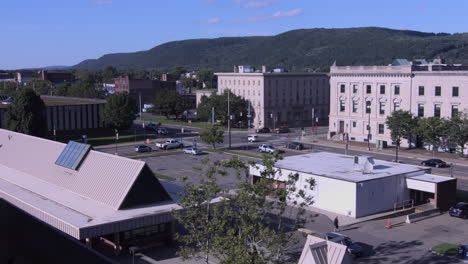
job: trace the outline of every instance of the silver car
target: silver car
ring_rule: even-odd
[[[183,150],[184,154],[198,155],[202,153],[202,151],[196,148],[188,148]]]

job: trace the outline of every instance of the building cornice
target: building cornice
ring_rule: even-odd
[[[385,72],[377,73],[361,73],[357,72],[359,73],[330,73],[330,76],[333,77],[392,77],[396,78],[407,77],[412,77],[412,74],[410,73],[383,73]]]

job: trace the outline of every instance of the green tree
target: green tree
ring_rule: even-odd
[[[220,127],[216,125],[203,129],[200,133],[200,137],[202,141],[208,144],[211,144],[214,150],[216,148],[216,144],[219,144],[224,142],[224,130]]]
[[[180,94],[175,90],[163,89],[165,90],[160,91],[154,99],[153,103],[153,107],[150,111],[153,113],[159,113],[169,118],[170,115],[175,115],[176,117],[181,114],[185,111],[185,104],[184,100]]]
[[[70,90],[71,86],[71,84],[67,83],[66,83],[56,86],[53,92],[53,95],[60,96],[68,96],[68,91]]]
[[[385,123],[390,130],[391,134],[392,141],[396,144],[396,149],[395,147],[396,152],[395,157],[396,162],[398,162],[398,158],[399,150],[402,138],[406,137],[410,146],[411,144],[410,139],[417,126],[417,121],[409,111],[398,110],[393,112],[390,116],[388,116]]]
[[[121,93],[116,93],[108,97],[107,102],[104,108],[103,113],[103,119],[106,125],[111,128],[116,129],[124,129],[129,128],[132,124],[138,111],[135,99],[131,97],[125,92]]]
[[[33,90],[39,95],[50,95],[53,88],[53,84],[48,81],[40,80],[31,80],[24,86],[27,88],[29,88]]]
[[[298,243],[298,236],[292,231],[302,227],[312,219],[306,215],[305,208],[313,203],[312,197],[307,193],[316,186],[312,178],[302,185],[303,189],[296,186],[299,179],[299,174],[280,175],[280,170],[273,167],[280,157],[276,155],[272,156],[264,155],[261,166],[249,164],[261,172],[262,178],[254,184],[248,183],[249,173],[249,165],[236,157],[230,160],[215,163],[206,169],[199,184],[189,186],[188,190],[183,193],[181,199],[178,203],[183,209],[175,214],[177,219],[188,232],[184,234],[180,234],[176,237],[182,244],[179,254],[185,258],[192,258],[205,256],[205,263],[208,263],[209,254],[215,257],[223,263],[284,263],[288,260],[287,251]],[[232,191],[220,188],[216,179],[227,175],[231,171],[237,176],[238,184]],[[275,188],[281,184],[285,188]],[[288,206],[289,201],[296,206]],[[220,197],[214,204],[215,197]]]
[[[83,82],[81,83],[74,84],[69,87],[67,92],[67,96],[73,97],[90,98],[102,98],[104,97],[102,91],[98,91],[95,87],[94,84]]]
[[[17,91],[18,84],[13,82],[2,82],[4,83],[0,83],[0,95],[14,96],[16,93],[16,89]]]
[[[178,80],[180,79],[182,74],[187,72],[187,71],[184,67],[180,66],[176,66],[168,71],[168,73],[173,80]]]
[[[102,81],[105,83],[111,83],[113,82],[113,78],[117,77],[119,73],[118,73],[117,69],[111,66],[109,66],[105,68],[102,73]]]
[[[206,87],[204,88],[210,89],[214,87],[213,81],[217,81],[217,80],[213,72],[209,70],[205,69],[203,69],[196,72],[196,75],[198,82],[199,83],[197,88],[201,89],[202,88],[204,83]]]
[[[214,94],[208,97],[202,97],[202,98],[197,110],[197,117],[201,120],[207,121],[212,119],[212,107],[214,107],[215,113],[215,120],[220,120],[222,125],[227,125],[228,117],[228,96],[230,103],[230,113],[232,117],[232,124],[239,124],[239,122],[244,123],[247,121],[247,113],[248,105],[246,100],[239,96],[234,95],[232,92],[224,91],[224,93],[220,95]]]
[[[459,115],[452,117],[448,122],[447,120],[446,132],[448,143],[457,145],[461,147],[461,153],[463,156],[464,150],[464,146],[468,141],[468,119],[467,114],[459,114]]]
[[[35,93],[31,88],[22,88],[16,95],[13,102],[8,107],[6,115],[6,125],[9,130],[40,137],[46,136],[47,132],[45,111],[46,107],[40,96]]]
[[[184,76],[181,79],[182,84],[183,88],[184,88],[190,93],[192,92],[192,88],[196,87],[197,85],[197,84],[196,80],[192,78],[188,78]]]
[[[445,131],[444,130],[444,124],[441,118],[437,117],[429,117],[427,118],[422,118],[418,120],[418,134],[422,139],[424,143],[432,148],[432,154],[434,158],[435,152],[438,147],[443,143],[441,139],[444,135]]]

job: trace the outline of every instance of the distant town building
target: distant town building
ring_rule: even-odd
[[[279,169],[272,183],[279,188],[284,188],[290,174],[300,174],[296,184],[296,188],[304,190],[305,194],[313,196],[313,207],[338,214],[358,218],[392,210],[410,205],[430,204],[434,208],[446,210],[456,202],[456,191],[457,179],[430,174],[430,168],[389,162],[381,160],[375,160],[370,157],[360,156],[348,156],[340,154],[321,152],[286,157],[275,164],[275,168]],[[264,179],[261,172],[265,169],[260,163],[250,167],[251,182],[254,183]],[[313,190],[308,189],[310,179],[314,179],[315,185]],[[297,199],[298,203],[303,202]]]
[[[102,119],[102,112],[105,106],[106,100],[97,99],[81,98],[54,96],[50,96],[42,95],[41,97],[46,106],[46,113],[45,111],[48,133],[53,136],[55,130],[56,135],[60,135],[75,132],[81,132],[85,133],[91,129],[97,129],[104,128],[104,123]],[[5,128],[5,115],[7,111],[8,105],[15,98],[11,98],[9,102],[0,104],[0,128]]]
[[[250,66],[234,66],[234,73],[215,73],[218,77],[218,95],[228,90],[237,95],[242,97],[250,103],[252,119],[252,126],[257,128],[266,127],[274,128],[284,125],[297,127],[302,126],[311,126],[314,124],[328,124],[329,100],[329,76],[325,73],[287,72],[282,69],[275,69],[271,71],[266,71],[266,66],[262,66],[262,70],[257,70]],[[232,113],[236,115],[240,113]]]
[[[128,252],[130,246],[146,246],[163,245],[171,241],[174,230],[174,222],[171,212],[179,207],[145,162],[109,154],[93,150],[90,145],[73,142],[66,144],[0,129],[0,198],[35,218],[90,247]],[[2,217],[8,217],[8,214],[1,213]],[[29,233],[25,236],[34,236],[34,233]]]
[[[146,104],[152,103],[161,90],[167,89],[172,90],[176,90],[176,82],[174,81],[155,80],[135,79],[131,79],[127,76],[122,76],[117,78],[114,78],[115,92],[128,92],[131,96],[137,100],[137,103],[139,103],[139,99],[141,95],[141,105]],[[168,79],[167,75],[164,79]]]
[[[16,72],[16,81],[22,85],[26,85],[29,81],[36,80],[42,80],[51,82],[54,85],[59,85],[65,83],[72,83],[76,82],[75,76],[69,72],[52,72],[45,70],[40,70],[38,71],[22,71]]]
[[[437,116],[443,118],[450,118],[459,113],[468,111],[468,66],[444,64],[443,60],[439,59],[429,63],[424,60],[417,60],[413,62],[403,59],[399,59],[387,66],[340,66],[332,65],[330,71],[330,105],[329,138],[340,137],[345,133],[349,133],[349,141],[367,141],[369,133],[370,142],[383,141],[391,145],[390,131],[385,124],[386,119],[394,110],[402,110],[409,111],[418,117],[426,117]],[[408,145],[406,139],[402,145]],[[370,132],[366,129],[370,124]]]
[[[39,72],[35,71],[18,71],[20,72],[16,72],[16,78],[17,82],[21,85],[26,85],[29,81],[40,78],[40,76]]]
[[[0,72],[0,82],[15,82],[16,80],[13,74],[12,73],[4,72]],[[3,85],[2,83],[1,85]],[[0,88],[2,88],[1,86]]]

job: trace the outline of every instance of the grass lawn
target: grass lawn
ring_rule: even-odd
[[[440,254],[442,254],[448,256],[453,256],[457,255],[458,251],[458,246],[454,244],[447,243],[443,243],[433,247],[432,250]]]
[[[209,122],[196,121],[192,121],[192,123],[188,123],[187,121],[178,120],[174,119],[167,119],[164,117],[143,117],[142,120],[145,121],[156,123],[160,122],[161,124],[176,125],[203,129],[211,126],[211,123]],[[231,131],[247,131],[247,129],[231,128]],[[227,127],[225,127],[225,131],[227,131]]]
[[[175,179],[169,176],[163,175],[159,173],[154,172],[156,173],[154,173],[155,177],[157,177],[159,179],[167,181],[174,181]]]
[[[127,158],[135,159],[144,158],[153,157],[164,156],[175,155],[182,154],[182,152],[180,151],[166,151],[164,152],[155,152],[147,154],[136,155],[132,156],[127,156]]]

